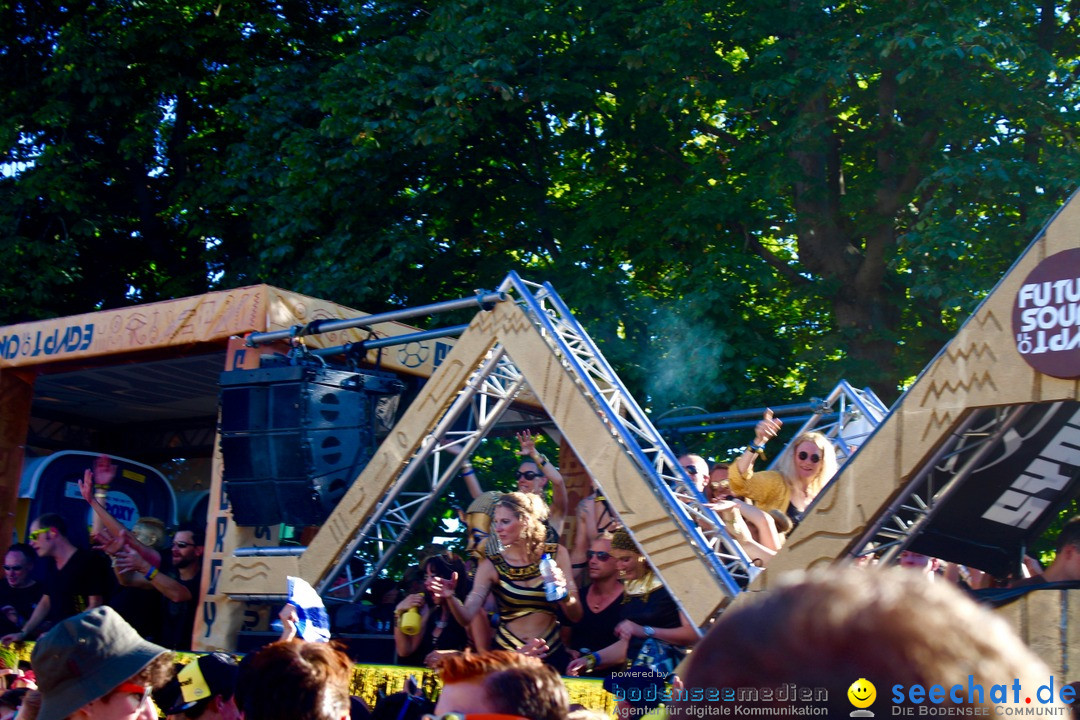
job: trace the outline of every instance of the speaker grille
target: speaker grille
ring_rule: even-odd
[[[377,409],[402,391],[403,385],[390,375],[368,371],[364,373],[320,367],[291,366],[226,372],[221,375],[221,444],[224,462],[224,482],[235,522],[240,525],[315,525],[323,523],[370,459],[376,448],[376,420],[385,423]]]

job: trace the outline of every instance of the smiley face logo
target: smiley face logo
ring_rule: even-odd
[[[876,698],[876,688],[871,682],[864,678],[860,678],[849,686],[847,693],[849,700],[854,707],[864,709],[872,705]]]

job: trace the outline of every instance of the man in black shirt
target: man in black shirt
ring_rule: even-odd
[[[37,556],[32,547],[24,543],[18,543],[11,546],[6,553],[3,566],[6,583],[0,583],[0,633],[5,634],[19,631],[32,614],[44,591],[43,587],[32,578],[32,573]]]
[[[191,526],[182,526],[174,535],[172,547],[172,574],[162,573],[133,548],[127,547],[116,554],[116,570],[131,573],[126,582],[140,586],[152,586],[164,596],[164,622],[160,639],[166,646],[176,650],[190,650],[196,610],[200,591],[204,534],[201,530]]]
[[[66,618],[102,604],[108,584],[108,568],[100,557],[87,550],[77,548],[68,540],[66,520],[54,513],[44,513],[30,525],[30,544],[40,557],[52,557],[56,563],[56,571],[44,582],[44,593],[30,617],[19,631],[0,638],[3,643],[26,640],[47,623],[54,624]]]

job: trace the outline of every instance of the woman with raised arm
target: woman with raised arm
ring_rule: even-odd
[[[518,491],[522,493],[532,493],[545,500],[546,486],[550,481],[552,488],[552,495],[547,518],[545,522],[550,529],[547,533],[547,542],[558,543],[562,532],[568,506],[568,497],[564,480],[558,468],[544,455],[538,452],[536,445],[536,436],[526,429],[516,434],[520,446],[519,455],[522,459],[515,476]],[[474,467],[467,461],[462,464],[461,475],[473,500],[480,498],[484,491],[480,485]]]
[[[755,428],[755,441],[751,443],[729,468],[728,480],[733,494],[751,499],[756,506],[767,512],[776,509],[786,513],[796,527],[801,521],[807,508],[838,469],[835,450],[828,438],[817,432],[804,433],[790,443],[778,459],[775,470],[755,472],[753,466],[758,456],[764,453],[764,444],[778,433],[782,422],[773,418],[772,410],[767,410]]]
[[[582,611],[577,590],[572,581],[569,554],[565,547],[546,541],[547,507],[539,496],[529,493],[515,492],[502,495],[494,507],[492,529],[502,549],[480,562],[471,591],[463,603],[453,592],[455,579],[431,578],[428,586],[433,595],[445,601],[459,624],[466,627],[480,611],[489,594],[494,594],[499,616],[499,624],[494,637],[494,649],[533,651],[538,645],[545,661],[563,673],[569,658],[559,636],[559,611],[573,623],[581,619]],[[561,600],[547,601],[540,563],[546,554],[554,563],[551,580],[562,593]]]

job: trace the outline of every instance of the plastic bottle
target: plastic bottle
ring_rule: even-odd
[[[566,596],[567,592],[566,588],[556,583],[555,578],[555,564],[550,555],[545,553],[540,560],[539,567],[543,580],[543,584],[547,601],[554,602],[561,600]]]

